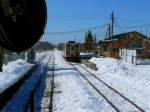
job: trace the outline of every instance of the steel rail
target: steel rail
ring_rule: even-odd
[[[101,82],[110,89],[119,95],[124,99],[130,103],[135,107],[142,112],[144,112],[146,111],[132,101],[128,98],[115,89],[101,79],[99,78],[94,74],[82,66],[78,64],[76,64],[86,71],[92,76],[96,79]]]

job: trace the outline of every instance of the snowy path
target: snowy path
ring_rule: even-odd
[[[53,112],[116,112],[110,106],[102,97],[98,96],[94,90],[91,87],[87,86],[87,84],[77,71],[67,62],[65,60],[62,55],[59,51],[56,51],[55,54],[55,82],[54,97]]]

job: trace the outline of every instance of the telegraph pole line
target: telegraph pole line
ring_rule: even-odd
[[[109,24],[108,31],[108,37],[111,38],[111,24]]]
[[[110,49],[110,57],[112,57],[112,49],[113,37],[114,25],[114,20],[115,20],[114,16],[114,12],[112,12],[111,17],[111,34],[109,32],[109,35],[111,35],[111,40]]]
[[[114,24],[115,17],[114,16],[114,12],[112,12],[111,17],[111,22],[112,20],[111,27],[111,36],[113,36]]]
[[[112,50],[111,52],[112,48],[111,50],[112,45],[111,32],[111,24],[108,24],[108,37],[110,40],[110,47],[109,51],[110,49],[109,53],[109,57],[111,57],[111,54]]]

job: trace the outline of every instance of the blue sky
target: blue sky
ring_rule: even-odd
[[[46,27],[45,32],[63,32],[67,31],[84,29],[95,26],[99,25],[103,25],[109,23],[110,21],[110,15],[112,11],[115,13],[116,23],[120,26],[128,26],[145,24],[149,24],[150,22],[150,0],[46,0],[48,12],[47,26]],[[48,33],[45,34],[42,38],[43,41],[48,41],[54,44],[60,43],[61,42],[65,42],[69,40],[74,40],[82,42],[84,41],[85,33],[86,32],[81,32],[79,33],[66,34],[58,35],[52,35]],[[141,32],[145,34],[150,34],[150,26],[146,27],[143,27],[131,29],[123,29],[123,31],[115,27],[115,34],[120,33],[124,31],[131,31],[136,30]],[[104,38],[104,36],[106,32],[107,27],[105,27],[100,29],[92,30],[93,34],[97,33],[96,34],[97,36],[97,40],[105,39]]]

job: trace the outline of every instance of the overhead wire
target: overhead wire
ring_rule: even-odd
[[[150,26],[150,24],[142,24],[140,25],[127,26],[122,26],[122,28],[134,28],[141,27],[145,27]]]
[[[145,18],[144,20],[133,19],[129,19],[119,18],[117,16],[117,21],[118,19],[120,23],[121,20],[121,22],[128,23],[141,23],[145,22]],[[148,18],[147,20],[149,20]]]
[[[125,27],[121,27],[117,22],[116,20],[115,25],[120,31],[121,29],[121,32],[125,33],[125,30],[123,28]]]
[[[124,32],[126,31],[122,30],[123,29],[127,29],[125,30],[130,29],[135,29],[136,27],[136,31],[142,32],[143,31],[143,27],[148,28],[149,26],[150,28],[150,24],[142,24],[140,25],[127,26],[123,26],[121,27],[118,25],[116,25],[116,27]],[[146,28],[146,32],[145,35],[149,35],[148,30]]]
[[[94,30],[104,28],[109,24],[103,24],[105,25],[100,25],[87,28],[83,29],[75,30],[60,32],[46,32],[43,34],[50,35],[55,35],[68,34],[76,33],[85,32],[90,30]]]

